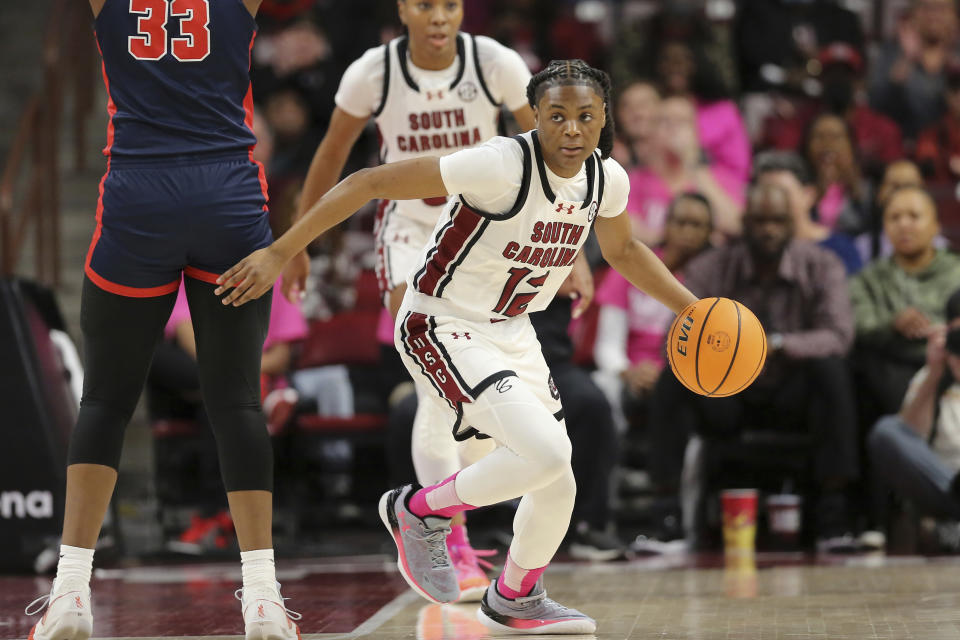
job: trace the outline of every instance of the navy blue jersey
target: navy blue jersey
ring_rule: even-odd
[[[202,154],[252,150],[256,142],[252,129],[253,107],[249,76],[250,54],[257,27],[254,19],[240,0],[107,0],[95,22],[96,35],[103,60],[103,72],[109,100],[110,123],[104,155],[132,157]]]

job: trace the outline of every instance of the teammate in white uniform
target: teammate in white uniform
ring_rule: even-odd
[[[423,158],[360,171],[340,183],[273,245],[249,256],[221,276],[218,295],[234,287],[222,302],[241,304],[266,292],[284,264],[311,240],[373,198],[417,198],[456,193],[436,227],[432,245],[424,250],[421,267],[411,275],[397,325],[396,342],[412,375],[447,416],[458,436],[483,435],[497,443],[495,451],[436,485],[418,489],[409,485],[385,493],[380,504],[381,516],[398,545],[400,571],[415,590],[433,601],[453,601],[458,597],[457,582],[443,540],[453,514],[523,496],[514,521],[514,535],[503,574],[485,593],[478,616],[492,630],[519,633],[592,633],[597,625],[589,617],[546,598],[541,576],[565,534],[574,503],[575,485],[562,409],[526,313],[548,306],[593,226],[606,260],[632,283],[676,312],[697,300],[642,243],[633,238],[626,206],[629,185],[625,170],[608,156],[612,147],[612,119],[609,113],[609,80],[606,74],[576,60],[553,62],[528,84],[528,99],[537,116],[537,129],[514,139],[496,138],[480,147],[441,158]]]
[[[379,131],[381,162],[388,163],[411,158],[445,155],[478,145],[497,135],[502,104],[511,111],[523,131],[534,127],[533,113],[526,100],[526,87],[531,74],[519,54],[490,38],[458,32],[464,13],[461,0],[399,0],[399,17],[407,29],[407,35],[369,50],[349,66],[341,79],[329,128],[316,153],[306,179],[300,209],[301,215],[337,182],[355,140],[372,116]],[[378,286],[391,317],[381,319],[380,335],[390,336],[409,272],[413,269],[447,200],[443,197],[401,201],[381,200],[374,229]],[[443,420],[431,415],[430,403],[419,398],[410,446],[418,481],[426,485],[444,479],[462,467],[458,448]],[[463,517],[455,519],[449,542],[460,576],[464,600],[479,600],[489,583],[467,538]],[[302,255],[284,275],[284,281],[293,283],[305,274],[306,257]]]

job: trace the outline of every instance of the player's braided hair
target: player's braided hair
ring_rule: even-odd
[[[531,108],[535,108],[546,89],[553,86],[572,85],[585,85],[593,87],[604,101],[605,123],[600,135],[598,146],[603,159],[608,158],[612,152],[614,141],[614,120],[611,113],[611,82],[607,73],[592,67],[579,58],[570,60],[553,60],[542,70],[533,76],[527,86],[527,97]]]

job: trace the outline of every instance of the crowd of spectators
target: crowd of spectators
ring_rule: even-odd
[[[732,398],[705,400],[686,391],[663,365],[662,342],[672,315],[594,258],[597,297],[593,312],[571,324],[562,300],[535,320],[567,410],[582,494],[574,528],[608,532],[617,515],[617,455],[642,439],[648,459],[620,463],[645,467],[654,494],[679,498],[690,438],[734,442],[749,430],[801,433],[809,443],[790,454],[809,459],[806,487],[811,539],[825,551],[861,549],[857,533],[884,527],[889,522],[888,493],[936,518],[960,520],[956,344],[945,336],[956,323],[960,260],[951,250],[960,246],[960,22],[955,0],[892,0],[861,3],[836,0],[688,0],[683,2],[572,0],[465,0],[464,30],[489,35],[518,51],[534,72],[552,58],[579,57],[612,73],[618,136],[613,156],[628,170],[631,186],[628,208],[635,235],[655,249],[669,268],[699,296],[726,296],[742,301],[757,314],[769,336],[768,364],[752,388]],[[267,168],[275,230],[288,225],[304,174],[327,125],[341,73],[363,50],[401,34],[392,4],[377,1],[265,0],[252,56],[259,152]],[[372,209],[355,216],[310,247],[315,269],[303,309],[308,322],[326,321],[353,307],[359,275],[372,263]],[[416,397],[386,348],[382,351],[387,374],[376,381],[391,433],[404,429]],[[292,372],[267,404],[269,409],[298,407],[306,388]],[[346,172],[378,162],[376,133],[371,126],[351,153]],[[358,384],[357,375],[341,372],[337,388]],[[292,338],[288,368],[297,369],[297,335]],[[276,433],[291,414],[283,410],[272,418]],[[306,376],[318,388],[335,374]],[[188,352],[178,329],[170,339]],[[905,477],[892,477],[901,464],[912,471]],[[403,438],[383,437],[392,451]]]

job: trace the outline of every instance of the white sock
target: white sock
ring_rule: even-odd
[[[267,589],[272,591],[277,590],[275,570],[274,549],[259,549],[240,553],[244,594]]]
[[[61,544],[57,572],[54,584],[54,591],[60,584],[68,584],[72,587],[80,585],[89,586],[91,578],[94,550]]]

